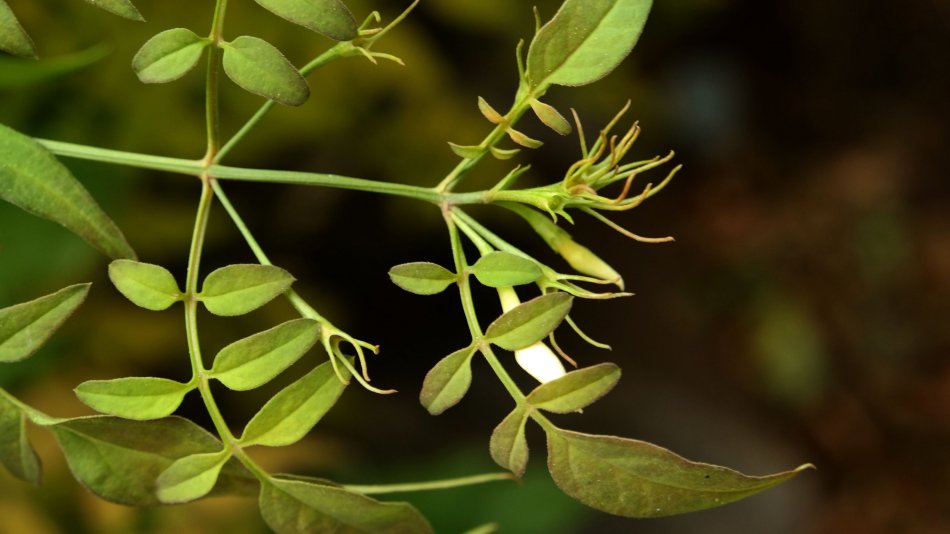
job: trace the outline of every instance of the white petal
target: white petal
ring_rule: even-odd
[[[515,352],[515,358],[518,364],[533,377],[541,383],[545,383],[565,375],[566,372],[560,360],[548,346],[540,341],[530,346]]]

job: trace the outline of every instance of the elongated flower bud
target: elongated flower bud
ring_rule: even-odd
[[[541,383],[545,383],[565,375],[566,371],[560,359],[543,341],[539,341],[529,346],[515,351],[515,359],[519,366]],[[520,301],[514,289],[510,287],[497,288],[503,311],[507,312],[519,305]]]

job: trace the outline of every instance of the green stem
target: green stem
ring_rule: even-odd
[[[2,397],[14,405],[35,424],[42,426],[49,426],[67,420],[67,419],[53,417],[48,415],[43,412],[24,403],[2,388],[0,388],[0,397]]]
[[[102,148],[59,141],[35,138],[35,140],[55,155],[66,157],[126,166],[137,168],[189,175],[198,176],[204,171],[203,161],[151,155]]]
[[[211,42],[208,56],[206,86],[206,116],[207,150],[204,160],[206,166],[214,161],[220,146],[220,121],[218,100],[219,96],[218,85],[222,52],[220,45],[222,38],[224,19],[228,0],[217,0],[216,4],[209,38]]]
[[[492,473],[468,476],[464,477],[431,481],[408,483],[373,485],[343,485],[347,490],[364,494],[375,494],[405,492],[425,491],[447,489],[498,481],[511,480],[516,480],[515,475],[507,473]]]

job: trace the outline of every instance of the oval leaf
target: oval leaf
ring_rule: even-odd
[[[619,367],[611,363],[604,363],[571,372],[559,378],[541,385],[531,392],[527,397],[527,402],[537,408],[555,413],[567,413],[579,411],[602,397],[614,387],[620,378],[621,372]]]
[[[37,54],[32,40],[19,23],[14,14],[4,0],[0,0],[0,50],[16,56],[36,58]]]
[[[0,362],[13,362],[22,360],[33,354],[60,326],[78,307],[84,300],[91,284],[80,284],[67,287],[55,293],[27,302],[0,309]]]
[[[530,45],[527,57],[527,74],[530,86],[542,90],[552,84],[568,86],[581,86],[597,81],[611,72],[630,52],[637,41],[645,25],[653,0],[565,0],[556,15],[538,31]]]
[[[121,17],[136,21],[144,21],[144,19],[132,3],[128,0],[85,0],[89,3],[99,8]]]
[[[107,255],[113,258],[135,258],[135,254],[114,222],[105,214],[87,191],[55,157],[31,138],[4,126],[0,125],[0,180],[0,198],[9,202],[32,214],[59,223]]]
[[[447,356],[435,365],[426,375],[420,395],[420,402],[428,411],[432,415],[438,415],[456,404],[463,398],[470,386],[472,377],[471,366],[471,360],[477,349],[476,345],[459,350]]]
[[[237,264],[220,268],[209,274],[204,282],[202,290],[198,297],[212,314],[224,316],[234,316],[248,313],[264,305],[288,289],[295,279],[286,271],[274,266],[250,264]]]
[[[149,506],[162,504],[153,492],[156,478],[178,459],[196,454],[222,451],[223,444],[206,431],[187,419],[172,417],[146,422],[103,416],[69,419],[48,426],[63,451],[70,469],[77,480],[97,495],[108,501],[133,506]],[[229,463],[222,472],[221,481],[213,493],[218,494],[220,486],[246,493],[253,489],[253,478],[243,467]]]
[[[111,380],[95,380],[82,383],[75,390],[76,395],[82,402],[101,413],[136,420],[145,420],[158,419],[172,414],[180,405],[184,397],[195,386],[161,378],[145,377],[128,377]]]
[[[571,295],[561,292],[556,292],[543,295],[521,304],[507,312],[493,322],[486,331],[486,340],[507,350],[516,350],[524,348],[544,338],[556,328],[570,311],[573,299]]]
[[[262,484],[259,504],[263,518],[270,528],[279,534],[298,534],[304,532],[362,532],[378,534],[423,534],[432,532],[431,527],[423,516],[408,503],[392,502],[380,502],[363,495],[351,492],[341,488],[310,483],[297,480],[287,480],[274,478]]]
[[[26,418],[17,405],[9,400],[5,391],[0,390],[0,462],[13,476],[39,487],[42,474],[42,468],[38,457],[29,442],[26,433]]]
[[[171,464],[156,480],[156,494],[159,500],[167,504],[189,502],[205,496],[212,490],[224,465],[231,456],[228,451],[224,450],[219,452],[196,454],[184,457]]]
[[[406,291],[420,295],[430,295],[440,293],[457,280],[456,274],[439,265],[428,262],[414,262],[395,266],[389,270],[389,275],[394,284]]]
[[[540,267],[534,261],[506,252],[494,251],[481,257],[470,269],[472,273],[482,284],[491,287],[506,287],[531,283],[537,280],[542,274]]]
[[[337,41],[348,41],[358,37],[358,27],[355,19],[349,9],[339,0],[255,0],[258,4],[275,14],[289,21],[307,28]]]
[[[679,514],[715,507],[746,498],[787,480],[811,465],[804,465],[794,470],[761,477],[749,476],[727,468],[687,460],[666,449],[646,442],[610,436],[599,436],[558,429],[548,431],[548,468],[556,484],[568,495],[595,509],[626,517],[655,517]]]
[[[330,362],[322,364],[282,390],[269,400],[248,423],[241,438],[242,445],[286,446],[299,441],[310,431],[338,400],[346,386],[336,375]]]
[[[320,336],[320,326],[316,321],[303,318],[286,322],[278,326],[230,344],[217,354],[209,376],[217,379],[230,389],[240,391],[254,389],[270,381],[305,354],[316,342]]]
[[[127,298],[135,304],[143,308],[158,311],[166,309],[176,302],[181,300],[183,296],[172,274],[165,268],[157,265],[127,260],[115,260],[109,266],[109,277],[117,289]]]
[[[561,135],[567,135],[571,133],[572,129],[570,123],[553,107],[536,99],[531,99],[530,104],[532,109],[541,122],[556,132]]]
[[[277,48],[261,39],[250,36],[242,36],[229,43],[222,43],[223,53],[223,68],[230,79],[247,91],[288,106],[299,106],[308,99],[310,92],[308,84],[298,71]]]
[[[190,30],[183,28],[175,28],[161,32],[150,39],[142,46],[132,59],[132,67],[139,79],[144,83],[164,83],[179,79],[197,64],[205,47],[209,44],[208,40],[200,37]]]
[[[528,409],[524,406],[519,406],[504,419],[494,430],[491,436],[489,448],[491,456],[498,465],[509,470],[519,478],[524,474],[529,456],[529,451],[525,433],[525,428],[528,416]]]

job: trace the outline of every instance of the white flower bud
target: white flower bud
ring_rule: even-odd
[[[540,341],[534,344],[515,352],[515,358],[518,364],[528,373],[542,384],[564,376],[566,372],[564,367],[557,355],[543,342]]]

